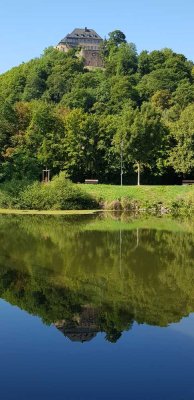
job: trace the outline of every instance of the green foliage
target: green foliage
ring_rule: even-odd
[[[119,46],[121,44],[126,43],[126,38],[125,34],[121,31],[120,30],[116,30],[109,33],[109,41],[115,46]]]
[[[194,102],[194,84],[192,84],[186,79],[181,81],[176,90],[173,94],[173,101],[175,105],[177,104],[181,107],[182,111],[184,109],[190,104]]]
[[[194,297],[194,276],[193,247],[194,243],[193,224],[185,220],[181,222],[167,219],[125,220],[124,216],[110,215],[106,218],[100,217],[43,217],[39,216],[1,217],[0,222],[0,244],[1,248],[0,271],[0,297],[31,314],[39,316],[45,322],[60,327],[65,335],[74,328],[79,332],[79,328],[83,327],[82,321],[97,331],[106,332],[106,339],[112,342],[118,340],[122,332],[133,327],[133,321],[164,327],[171,323],[180,321],[184,317],[193,311]]]
[[[176,172],[186,174],[191,173],[194,168],[194,104],[193,104],[186,107],[182,112],[179,120],[172,125],[172,137],[174,144],[170,151],[169,158],[169,162],[174,168]]]
[[[138,65],[137,52],[135,45],[132,43],[123,43],[118,47],[112,47],[110,50],[107,65],[107,69],[106,73],[119,76],[126,75],[134,74],[137,70]]]
[[[19,179],[38,180],[43,168],[48,166],[54,175],[63,170],[67,171],[72,181],[83,182],[85,178],[97,178],[103,182],[117,183],[119,179],[121,142],[123,139],[124,171],[124,183],[135,182],[135,173],[134,164],[140,163],[144,168],[143,177],[145,182],[162,182],[173,183],[180,182],[180,176],[194,173],[192,134],[192,126],[187,128],[186,119],[192,120],[192,112],[187,111],[194,101],[194,65],[181,54],[174,53],[171,49],[155,50],[151,52],[143,51],[138,55],[135,45],[127,42],[124,33],[115,29],[102,44],[101,52],[104,59],[105,68],[90,71],[85,68],[83,60],[77,57],[76,48],[64,53],[51,47],[45,50],[42,56],[0,75],[0,181]]]
[[[12,197],[7,193],[5,192],[7,191],[0,190],[0,208],[13,208],[14,204],[13,197]]]
[[[78,108],[82,109],[87,112],[88,111],[92,108],[95,103],[95,91],[92,89],[86,89],[82,88],[84,89],[74,89],[69,93],[63,96],[61,103],[63,105],[66,107],[71,108]]]
[[[61,172],[59,176],[54,177],[52,181],[47,183],[34,182],[34,183],[26,187],[19,195],[19,204],[20,208],[24,209],[28,209],[45,210],[52,209],[56,210],[59,209],[63,210],[78,209],[90,209],[96,207],[96,204],[92,197],[86,194],[74,185],[67,179],[66,174]]]

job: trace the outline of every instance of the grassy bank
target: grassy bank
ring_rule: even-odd
[[[0,216],[1,214],[4,215],[48,215],[52,216],[56,215],[60,216],[73,215],[91,215],[97,212],[94,210],[30,210],[14,209],[0,208]]]
[[[118,210],[150,212],[162,214],[173,214],[190,213],[194,211],[194,186],[122,186],[122,187],[114,185],[83,185],[83,184],[78,187],[88,195],[93,197],[98,204],[103,208],[107,210]]]
[[[74,184],[68,180],[65,174],[61,173],[60,175],[53,178],[51,182],[44,184],[37,182],[15,181],[6,182],[0,185],[0,213],[13,213],[13,211],[23,213],[27,213],[28,209],[30,214],[41,213],[60,213],[64,210],[92,210],[129,211],[133,213],[147,213],[159,215],[168,214],[174,215],[191,214],[194,210],[194,186],[124,186],[122,187],[114,185],[96,185]]]

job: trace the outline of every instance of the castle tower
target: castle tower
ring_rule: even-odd
[[[103,62],[100,53],[100,45],[103,39],[92,29],[88,29],[87,27],[84,29],[77,29],[79,28],[74,29],[72,33],[67,35],[65,38],[60,41],[56,48],[61,51],[68,52],[72,48],[77,48],[81,49],[79,52],[79,56],[84,58],[86,67],[103,67]]]

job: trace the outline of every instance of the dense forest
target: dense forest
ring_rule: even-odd
[[[25,178],[31,180],[40,178],[42,169],[46,166],[51,169],[53,176],[64,170],[74,182],[83,182],[85,178],[98,178],[100,182],[118,183],[120,178],[120,157],[123,153],[123,183],[135,183],[137,170],[141,170],[143,183],[179,183],[183,177],[191,177],[194,169],[194,64],[182,54],[178,54],[167,48],[160,51],[143,51],[138,55],[135,44],[127,42],[124,34],[120,31],[113,31],[102,44],[101,53],[104,60],[104,68],[88,70],[84,67],[84,60],[77,57],[75,49],[66,54],[51,47],[45,50],[42,56],[14,68],[0,76],[0,181]]]

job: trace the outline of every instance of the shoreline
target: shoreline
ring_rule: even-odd
[[[141,216],[149,215],[161,217],[166,215],[175,217],[184,216],[191,216],[194,211],[194,186],[187,185],[183,186],[121,186],[100,184],[98,185],[91,185],[77,184],[78,190],[75,194],[76,185],[71,186],[70,192],[66,191],[66,186],[62,186],[63,191],[61,193],[61,181],[60,184],[53,192],[51,185],[34,187],[33,185],[29,186],[22,192],[17,192],[14,198],[13,194],[14,190],[8,186],[8,188],[2,187],[0,191],[0,214],[25,215],[91,215],[96,213],[111,212],[118,212]]]
[[[132,208],[124,209],[115,207],[111,208],[107,208],[82,210],[46,210],[14,209],[0,208],[0,215],[38,215],[42,216],[46,215],[55,216],[81,215],[93,215],[103,213],[103,214],[107,213],[118,214],[127,214],[136,217],[145,217],[147,216],[159,218],[171,217],[174,218],[186,216],[189,216],[193,210],[192,208],[181,208],[177,210],[170,210],[164,207],[158,208],[159,207],[137,208],[138,209]]]
[[[104,210],[34,210],[6,209],[0,209],[0,215],[91,215]]]

